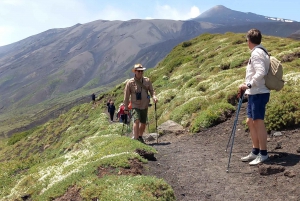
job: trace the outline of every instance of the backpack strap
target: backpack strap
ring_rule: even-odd
[[[270,55],[265,49],[261,47],[256,47],[260,49],[262,49],[270,58]]]
[[[148,88],[142,83],[138,80],[136,79],[134,79],[137,85],[138,85],[147,91],[148,94]],[[142,77],[142,79],[143,79],[143,78]]]

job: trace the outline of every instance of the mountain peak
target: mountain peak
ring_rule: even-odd
[[[204,12],[197,17],[192,20],[194,20],[203,22],[207,22],[222,25],[228,25],[230,26],[235,25],[239,25],[247,23],[260,22],[270,22],[274,20],[270,19],[269,19],[265,16],[259,15],[252,13],[248,13],[232,10],[222,5],[218,5]]]
[[[197,18],[209,18],[214,17],[214,16],[219,14],[231,12],[232,10],[222,5],[218,5],[216,6],[215,6],[199,15]]]

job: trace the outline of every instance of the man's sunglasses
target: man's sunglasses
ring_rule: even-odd
[[[134,70],[137,72],[143,72],[143,70]]]

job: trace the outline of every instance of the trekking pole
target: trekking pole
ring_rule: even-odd
[[[159,136],[157,129],[157,114],[156,110],[157,112],[156,101],[155,104],[155,115],[156,127],[157,141],[157,145],[158,143],[158,134]]]
[[[237,107],[236,116],[232,130],[231,134],[228,141],[227,146],[225,151],[227,152],[227,151],[230,141],[232,142],[231,144],[229,158],[226,172],[230,171],[229,170],[229,168],[231,157],[234,141],[236,128],[236,127],[238,119],[238,117],[240,110],[243,100],[244,96],[244,92],[242,95],[241,93],[241,96],[239,100],[239,102]]]
[[[149,122],[148,115],[147,117],[147,121],[148,133],[150,133]]]

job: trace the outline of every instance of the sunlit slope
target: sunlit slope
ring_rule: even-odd
[[[159,118],[159,124],[169,119],[173,120],[190,129],[191,132],[198,132],[203,128],[207,128],[223,121],[235,110],[237,102],[236,96],[239,84],[244,82],[246,67],[250,54],[245,38],[245,34],[225,33],[227,34],[204,34],[191,40],[180,44],[174,48],[170,54],[153,69],[146,71],[146,76],[150,77],[154,84],[159,101],[157,113]],[[276,130],[299,125],[300,113],[299,99],[300,97],[299,89],[300,67],[300,42],[289,39],[263,35],[263,44],[272,55],[282,61],[284,68],[284,74],[285,86],[283,90],[278,92],[272,90],[270,101],[267,107],[266,122],[268,130]],[[154,110],[150,110],[150,116],[154,123]],[[120,91],[124,87],[120,87]]]
[[[140,149],[150,152],[155,153],[155,149],[132,139],[121,135],[122,128],[122,124],[117,123],[109,124],[107,114],[103,113],[103,109],[99,106],[94,110],[90,104],[83,104],[73,108],[67,113],[62,115],[58,118],[32,130],[15,135],[6,142],[1,141],[0,158],[1,162],[0,173],[0,200],[20,200],[25,195],[29,196],[34,200],[49,200],[64,195],[68,188],[74,186],[80,190],[80,196],[86,200],[97,198],[104,200],[134,200],[138,198],[141,200],[156,200],[157,195],[163,200],[175,200],[173,190],[162,180],[152,177],[140,175],[141,176],[120,175],[121,168],[130,168],[130,159],[136,159],[144,163],[148,162],[138,155],[135,150]],[[99,167],[108,168],[108,175],[101,177],[99,173]]]

